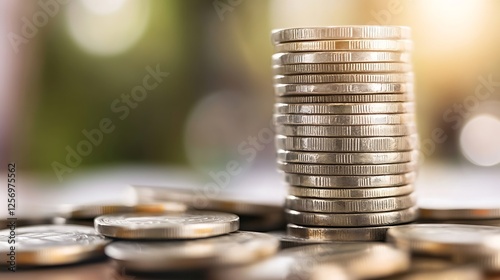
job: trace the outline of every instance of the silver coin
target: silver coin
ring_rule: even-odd
[[[233,214],[216,212],[200,211],[190,211],[181,213],[147,214],[106,215],[95,218],[95,227],[98,232],[105,236],[116,238],[129,239],[189,239],[215,236],[229,233],[238,230],[239,226],[239,217]]]
[[[270,234],[242,231],[221,236],[196,240],[184,241],[158,242],[115,242],[108,246],[105,251],[107,256],[118,262],[120,266],[133,271],[154,272],[161,271],[174,271],[190,269],[212,268],[224,266],[237,265],[246,265],[265,258],[275,254],[279,247],[279,240]]]
[[[356,199],[335,199],[313,198],[306,198],[289,195],[286,198],[286,202],[285,207],[292,210],[319,213],[362,213],[383,212],[401,210],[415,206],[415,196],[411,195],[408,195],[393,197]]]
[[[287,219],[290,223],[307,226],[318,226],[341,227],[357,227],[382,226],[408,223],[414,221],[417,217],[417,211],[416,207],[406,209],[397,211],[370,213],[353,213],[349,214],[329,213],[319,213],[303,212],[287,209],[285,210]]]
[[[383,102],[381,103],[392,102],[406,102],[414,100],[414,93],[408,90],[403,93],[396,93],[386,94],[382,93],[372,94],[352,94],[348,95],[342,94],[320,95],[307,95],[307,93],[303,94],[306,96],[299,96],[299,94],[296,96],[276,96],[276,101],[282,103],[376,103]]]
[[[280,248],[283,249],[301,246],[317,244],[322,244],[335,243],[336,241],[323,240],[319,239],[313,240],[315,239],[311,239],[296,237],[290,235],[285,232],[270,232],[269,234],[273,235],[274,236],[280,240]]]
[[[330,266],[335,265],[346,270],[346,274],[357,279],[368,279],[386,276],[402,272],[408,269],[410,265],[410,257],[408,253],[385,244],[379,243],[364,242],[362,243],[341,243],[321,244],[302,246],[283,250],[273,257],[261,262],[248,266],[219,270],[214,278],[221,279],[312,279],[316,270],[326,265]],[[349,278],[339,278],[339,274],[330,272],[330,279],[351,279]]]
[[[336,152],[391,152],[410,151],[417,148],[417,135],[397,137],[376,137],[354,138],[331,138],[309,137],[296,137],[277,135],[275,143],[277,149],[301,151],[313,151]]]
[[[374,153],[329,153],[307,152],[277,150],[277,159],[282,162],[295,163],[327,164],[378,164],[401,163],[413,161],[418,161],[418,151],[398,152]]]
[[[0,231],[0,260],[3,265],[8,264],[10,260],[10,253],[14,251],[15,257],[15,262],[17,265],[40,266],[61,265],[74,263],[86,260],[98,258],[103,256],[103,249],[110,241],[97,233],[92,227],[69,225],[40,225],[38,226],[19,227],[13,231],[6,229]],[[16,249],[12,250],[12,246]]]
[[[299,174],[322,175],[385,175],[406,173],[415,171],[417,166],[417,162],[413,162],[390,164],[368,165],[335,165],[303,164],[290,163],[278,162],[278,168],[287,173]]]
[[[274,86],[276,96],[303,95],[325,95],[340,94],[344,95],[361,94],[397,93],[413,92],[413,86],[409,83],[324,83],[322,84],[278,84]],[[370,101],[362,101],[366,103]]]
[[[272,61],[273,65],[301,64],[312,63],[340,63],[363,62],[403,62],[407,63],[411,62],[411,55],[407,52],[384,52],[380,51],[372,52],[366,51],[354,52],[344,51],[342,52],[312,52],[290,53],[275,53],[272,57]]]
[[[136,204],[127,205],[121,204],[92,204],[63,207],[61,213],[65,218],[74,219],[93,219],[98,216],[110,214],[135,213],[152,213],[175,212],[183,212],[188,209],[187,205],[177,202],[164,202],[162,203]]]
[[[412,261],[410,270],[402,274],[395,276],[386,278],[383,280],[441,280],[445,279],[462,280],[480,280],[484,279],[482,270],[478,266],[470,264],[457,264],[440,258],[436,258],[412,257]]]
[[[390,229],[387,233],[387,239],[398,247],[420,254],[435,256],[453,256],[477,254],[484,250],[482,243],[487,237],[494,236],[500,237],[500,228],[497,227],[470,225],[434,224],[414,224],[412,225],[406,225]]]
[[[389,187],[400,186],[413,183],[416,179],[416,173],[413,172],[409,173],[393,175],[363,176],[321,176],[311,175],[289,174],[285,174],[285,180],[289,185],[300,186],[318,188],[368,188]]]
[[[395,125],[363,125],[351,126],[353,125],[335,126],[301,125],[279,125],[275,127],[276,133],[286,136],[303,136],[326,137],[377,137],[400,136],[406,136],[416,134],[416,126],[412,123],[407,124]]]
[[[413,185],[403,185],[405,186],[389,187],[367,188],[353,188],[349,189],[339,188],[327,188],[329,189],[319,188],[304,187],[288,186],[288,194],[300,197],[323,198],[353,198],[351,199],[360,198],[371,198],[390,197],[406,195],[412,193],[414,189]]]
[[[379,114],[357,115],[321,115],[299,114],[274,114],[273,118],[276,125],[282,125],[382,125],[405,124],[414,122],[415,118],[413,114]]]
[[[274,109],[275,113],[282,114],[330,114],[334,115],[347,114],[389,114],[414,113],[414,103],[397,103],[391,102],[393,103],[320,103],[298,104],[276,103]]]
[[[204,210],[225,212],[234,213],[238,215],[243,215],[258,216],[274,214],[282,214],[282,209],[281,205],[264,204],[254,200],[247,199],[243,196],[237,196],[233,193],[219,193],[216,197],[205,195],[202,190],[192,189],[182,189],[169,187],[145,186],[134,185],[133,187],[137,196],[140,201],[155,202],[171,202],[173,201],[185,204],[191,208],[199,210]]]
[[[411,30],[409,27],[401,26],[370,26],[341,26],[319,27],[298,28],[278,29],[272,31],[272,40],[274,44],[285,42],[296,41],[328,40],[357,39],[409,39],[411,35]]]
[[[341,73],[400,73],[413,71],[410,63],[399,63],[374,62],[370,63],[344,63],[322,64],[301,64],[279,65],[272,66],[274,74],[279,75],[311,74]]]
[[[274,82],[278,84],[307,84],[330,83],[402,83],[413,82],[414,78],[412,73],[381,73],[383,74],[375,73],[351,73],[347,74],[312,74],[300,75],[302,74],[294,75],[276,75],[274,78]]]
[[[393,226],[367,227],[345,228],[317,227],[306,227],[293,224],[287,224],[287,232],[290,236],[301,239],[309,240],[309,242],[314,241],[354,241],[385,241],[387,230]]]
[[[401,51],[411,51],[413,46],[412,41],[410,40],[322,40],[320,41],[314,41],[292,42],[279,44],[275,45],[275,52],[293,52],[328,51]]]

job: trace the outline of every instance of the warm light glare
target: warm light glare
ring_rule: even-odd
[[[463,154],[471,163],[481,166],[492,166],[500,163],[500,120],[492,115],[485,114],[475,117],[466,123],[461,132],[460,137],[460,146]]]
[[[121,8],[123,7],[127,0],[83,0],[82,2],[85,8],[87,8],[89,11],[98,15],[105,15],[110,14],[117,11]]]
[[[69,3],[67,14],[67,22],[70,35],[79,46],[84,50],[90,53],[98,55],[116,55],[124,52],[133,46],[140,38],[146,29],[149,17],[149,1],[117,0],[80,0]]]

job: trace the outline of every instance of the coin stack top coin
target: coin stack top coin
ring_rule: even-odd
[[[289,186],[289,195],[286,199],[286,214],[289,222],[288,233],[293,237],[320,240],[356,241],[383,240],[388,226],[413,221],[416,217],[415,199],[413,195],[417,156],[417,141],[414,117],[413,88],[413,77],[410,52],[412,48],[409,28],[400,26],[334,26],[330,27],[295,28],[274,30],[271,37],[277,51],[273,56],[273,62],[276,102],[274,110],[274,120],[277,132],[276,141],[279,169],[285,173],[285,179]]]

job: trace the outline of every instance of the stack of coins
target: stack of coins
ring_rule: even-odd
[[[336,27],[299,28],[275,30],[272,37],[276,52],[273,56],[273,61],[276,101],[274,115],[277,134],[276,143],[279,169],[285,173],[286,181],[289,185],[289,194],[286,200],[286,212],[288,223],[288,233],[294,237],[327,240],[383,240],[388,226],[410,222],[416,218],[415,200],[413,194],[417,155],[417,139],[414,116],[413,89],[413,76],[409,53],[412,48],[409,28],[397,26],[340,26]]]

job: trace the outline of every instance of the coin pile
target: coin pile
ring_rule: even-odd
[[[398,26],[340,26],[336,27],[299,28],[275,30],[272,37],[276,52],[273,56],[273,62],[276,102],[274,112],[274,120],[277,132],[276,143],[279,169],[285,173],[285,179],[289,186],[289,194],[286,200],[286,212],[288,223],[288,233],[294,237],[350,241],[361,240],[383,240],[388,226],[414,221],[417,216],[413,192],[417,158],[413,95],[413,75],[410,60],[412,45],[409,28]]]

